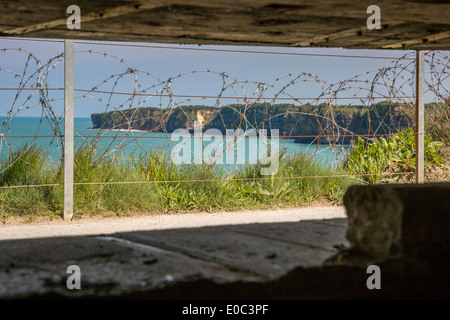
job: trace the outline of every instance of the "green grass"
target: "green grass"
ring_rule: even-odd
[[[450,97],[447,100],[441,103],[430,103],[425,106],[425,127],[430,134],[432,136],[433,140],[442,141],[446,146],[450,146],[450,115],[449,111],[450,101]]]
[[[389,138],[372,139],[369,143],[359,137],[351,146],[351,150],[342,165],[342,169],[352,174],[366,174],[361,178],[370,184],[379,183],[384,178],[383,174],[387,172],[394,173],[398,173],[411,172],[415,170],[416,161],[415,146],[415,137],[412,129],[407,129],[400,134],[396,134]],[[442,165],[444,161],[439,152],[444,145],[442,141],[434,141],[432,135],[425,134],[424,137],[424,153],[425,167],[438,166]]]
[[[84,144],[76,150],[74,161],[74,208],[76,214],[100,214],[110,212],[120,215],[136,212],[164,212],[168,213],[248,209],[307,205],[316,200],[325,199],[340,202],[345,191],[351,184],[376,183],[384,182],[379,174],[388,172],[391,176],[398,172],[407,172],[415,169],[414,137],[409,130],[388,139],[375,139],[367,143],[360,139],[356,141],[347,157],[338,168],[329,168],[317,162],[314,157],[301,153],[286,156],[284,152],[280,153],[278,172],[270,177],[261,175],[262,164],[250,165],[230,173],[212,165],[175,165],[163,150],[151,150],[144,154],[133,153],[126,161],[118,156],[100,158],[96,153],[95,145]],[[54,217],[63,212],[63,176],[60,165],[47,162],[45,150],[34,145],[24,145],[0,162],[0,187],[45,184],[59,184],[51,187],[0,188],[0,218],[23,215],[33,219],[39,215]],[[425,135],[425,156],[427,165],[440,165],[444,160],[438,155],[443,144],[432,140],[431,135]],[[375,174],[358,178],[341,175]],[[146,182],[128,184],[121,182]]]
[[[46,184],[52,183],[56,172],[55,168],[51,168],[45,161],[46,158],[44,150],[33,145],[23,145],[0,162],[0,166],[2,170],[0,173],[0,187],[8,186]],[[0,189],[0,216],[21,214],[28,215],[36,215],[53,209],[52,203],[54,203],[52,192],[50,188],[41,188],[32,187],[28,188]]]
[[[117,156],[99,158],[95,151],[95,146],[84,144],[76,150],[74,161],[74,183],[92,183],[90,184],[75,184],[74,189],[74,209],[76,214],[99,214],[107,212],[113,212],[118,215],[134,212],[190,212],[246,209],[279,206],[304,205],[318,199],[328,199],[339,202],[346,189],[353,181],[347,178],[327,177],[341,173],[333,169],[327,168],[315,162],[314,158],[301,153],[289,156],[281,155],[278,173],[272,176],[260,176],[261,164],[247,166],[230,174],[216,166],[202,165],[174,165],[167,154],[160,150],[141,154],[134,154],[126,161]],[[0,216],[5,217],[17,215],[33,216],[61,214],[63,199],[63,177],[58,166],[47,162],[45,151],[33,145],[24,145],[0,163],[2,170],[0,174],[0,186],[30,185],[58,183],[57,187],[36,187],[0,189]],[[145,182],[156,181],[156,183],[113,184],[115,182]],[[213,180],[215,181],[185,182],[189,180]],[[317,178],[298,178],[306,176],[325,176]],[[95,184],[98,182],[109,182],[109,184]],[[289,177],[292,179],[277,179],[281,177]],[[260,180],[254,178],[265,178]]]

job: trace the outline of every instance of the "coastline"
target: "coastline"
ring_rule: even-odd
[[[135,132],[148,133],[152,131],[150,131],[134,129],[114,129],[98,128],[94,128],[90,127],[92,128],[86,128],[86,130],[102,130],[106,131],[121,132]]]

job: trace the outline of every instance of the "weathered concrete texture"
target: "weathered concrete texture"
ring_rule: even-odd
[[[251,280],[255,278],[231,271],[216,263],[192,259],[184,255],[166,251],[146,246],[139,247],[99,238],[85,237],[62,238],[6,241],[0,243],[1,250],[0,283],[0,296],[4,298],[49,294],[75,296],[87,296],[118,295],[122,293],[139,291],[143,289],[157,288],[173,281],[199,278],[210,279],[218,283],[241,279]],[[82,273],[82,291],[69,291],[66,286],[67,275],[66,270],[68,266],[73,264],[78,265]]]
[[[82,15],[91,17],[89,21],[82,22],[81,30],[68,30],[64,23],[67,18],[66,8],[74,3],[70,0],[5,0],[0,3],[0,31],[5,36],[17,36],[47,38],[66,38],[191,44],[218,44],[284,46],[317,46],[373,49],[377,48],[450,50],[450,23],[448,17],[450,10],[450,1],[402,0],[361,1],[343,0],[339,1],[333,0],[300,1],[292,0],[241,0],[235,1],[213,0],[154,0],[142,1],[134,0],[98,1],[80,0],[75,3],[81,8]],[[369,16],[366,12],[367,8],[374,3],[381,8],[381,20],[382,28],[378,30],[369,30],[366,26],[366,21]],[[47,23],[60,19],[60,23]]]
[[[266,282],[235,282],[218,284],[210,280],[204,279],[174,283],[159,289],[150,291],[143,291],[121,296],[122,298],[135,299],[257,299],[265,300],[270,299],[288,299],[292,300],[311,299],[437,299],[450,299],[450,289],[448,285],[448,276],[446,270],[437,269],[432,266],[416,261],[408,261],[404,259],[389,259],[377,265],[382,269],[381,290],[369,290],[366,285],[368,275],[365,266],[339,266],[327,265],[319,267],[307,268],[298,267],[279,278]]]
[[[354,248],[371,257],[378,259],[384,259],[388,257],[392,249],[400,248],[402,223],[403,203],[392,188],[351,187],[347,191],[344,196],[344,202],[349,220],[349,227],[347,233],[347,238]]]
[[[354,186],[348,189],[344,197],[344,201],[349,219],[349,227],[347,235],[353,249],[379,259],[386,258],[393,249],[398,249],[408,258],[417,259],[442,266],[450,266],[450,183],[438,184],[366,186]]]
[[[285,274],[287,270],[300,266],[309,267],[321,265],[328,258],[338,252],[334,246],[345,245],[345,229],[325,224],[318,225],[305,222],[285,224],[258,224],[239,226],[232,226],[192,229],[187,233],[180,230],[167,230],[161,231],[118,234],[113,235],[120,238],[151,245],[186,254],[192,257],[209,261],[214,261],[227,266],[234,270],[241,270],[258,275],[265,279],[272,279]]]
[[[101,297],[153,295],[172,287],[171,284],[205,282],[219,286],[223,284],[239,283],[247,285],[253,283],[264,283],[284,275],[297,267],[318,267],[339,251],[335,248],[346,245],[344,219],[337,219],[325,224],[320,220],[291,223],[281,223],[238,225],[122,233],[109,236],[69,237],[0,241],[0,298],[52,297]],[[66,270],[69,265],[79,265],[82,275],[82,290],[69,291],[66,287]],[[195,296],[196,292],[177,293],[188,298]]]
[[[345,202],[349,217],[348,244],[345,239],[347,219],[303,220],[298,222],[233,225],[115,233],[110,235],[0,241],[0,298],[118,298],[179,299],[314,299],[344,298],[385,299],[450,298],[449,247],[450,184],[446,184],[363,186],[354,186],[347,191]],[[74,264],[81,268],[81,291],[71,291],[66,288],[67,267]],[[381,290],[369,290],[366,285],[368,277],[367,266],[377,264],[381,270]]]

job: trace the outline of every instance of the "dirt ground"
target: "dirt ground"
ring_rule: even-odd
[[[216,213],[220,213],[223,211],[207,212],[194,212],[190,211],[186,212],[169,213],[159,212],[144,212],[140,211],[123,213],[119,215],[117,212],[108,211],[108,212],[97,213],[95,214],[87,212],[83,213],[75,212],[72,221],[102,221],[110,219],[144,217],[163,215],[205,214],[210,215]],[[63,222],[62,215],[49,213],[44,215],[37,215],[33,216],[27,215],[19,216],[21,215],[7,217],[0,220],[0,227],[5,225],[9,226],[37,224],[55,224]],[[325,199],[318,199],[301,207],[297,206],[293,206],[277,207],[278,206],[259,208],[255,208],[243,210],[239,210],[238,212],[252,212],[267,211],[292,210],[304,208],[323,207],[336,207],[342,205],[336,201],[332,201]],[[229,213],[233,213],[231,210]]]
[[[310,206],[310,207],[267,210],[253,210],[230,212],[204,213],[166,214],[157,214],[144,216],[122,217],[101,217],[68,221],[57,220],[49,221],[42,221],[34,223],[12,222],[0,225],[0,240],[38,238],[65,236],[73,236],[107,234],[122,232],[149,230],[176,229],[226,225],[238,225],[260,223],[297,222],[303,220],[317,220],[341,218],[346,218],[345,209],[340,206]]]
[[[447,163],[446,163],[441,166],[434,166],[426,168],[425,169],[425,177],[424,177],[426,182],[450,182],[450,162],[449,162]],[[414,183],[415,181],[415,174],[414,172],[410,172],[402,177],[402,179],[398,182],[403,183]]]

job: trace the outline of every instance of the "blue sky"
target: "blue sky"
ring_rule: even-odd
[[[120,46],[109,46],[85,42],[75,44],[75,89],[90,89],[112,75],[123,73],[126,69],[125,65],[110,57],[80,51],[90,50],[107,53],[125,61],[134,68],[146,71],[164,81],[181,73],[204,70],[223,72],[242,81],[271,82],[290,73],[303,72],[312,73],[329,82],[337,82],[365,72],[378,69],[388,65],[391,59],[375,59],[267,54],[182,50]],[[293,53],[387,57],[400,57],[409,52],[407,51],[356,50],[309,48],[240,47],[226,46],[209,46],[154,44],[139,44],[170,47],[238,50]],[[188,75],[174,82],[172,89],[174,94],[201,95],[216,95],[220,93],[222,86],[221,78],[212,73]],[[63,43],[6,39],[0,37],[0,49],[9,48],[20,48],[30,51],[41,61],[45,61],[63,52]],[[6,69],[21,74],[28,55],[15,51],[0,52],[0,68]],[[105,112],[105,105],[92,99],[77,99],[75,117],[89,117],[92,112]],[[60,62],[48,77],[49,87],[62,88],[64,84],[63,77],[63,62]],[[10,108],[16,92],[0,90],[0,115]],[[0,88],[17,87],[20,79],[0,69]],[[119,81],[116,91],[126,92],[133,91],[135,75],[129,74]],[[296,96],[316,96],[319,89],[312,86],[296,87],[291,93]],[[20,116],[40,116],[40,107],[35,107],[28,111],[20,113]],[[138,77],[144,88],[156,82],[142,74]],[[184,101],[181,97],[178,102],[182,104],[209,104],[204,100]],[[50,94],[55,98],[63,98],[63,91],[54,91]],[[157,106],[159,100],[152,98],[144,106]],[[117,104],[123,103],[128,97],[123,96],[112,99]],[[62,108],[62,100],[53,102],[58,113]],[[108,81],[100,90],[112,89],[112,81]],[[246,94],[250,95],[255,88],[250,85],[246,88]],[[227,90],[226,95],[232,95],[231,90]],[[28,96],[22,93],[22,101]],[[107,95],[95,95],[107,99]],[[245,93],[239,91],[238,96]]]

